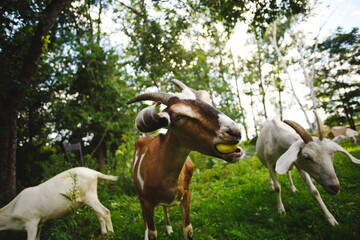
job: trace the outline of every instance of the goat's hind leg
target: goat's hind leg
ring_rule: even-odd
[[[107,233],[107,231],[109,231],[114,232],[112,223],[111,219],[111,215],[109,210],[101,204],[99,200],[96,198],[91,198],[93,199],[85,203],[88,205],[95,211],[98,217],[100,224],[101,228],[101,232],[103,235]]]
[[[169,207],[165,206],[163,206],[164,213],[166,220],[166,231],[167,235],[171,235],[173,232],[173,231],[170,221],[169,214],[168,209],[169,211]]]
[[[269,190],[272,192],[276,191],[275,190],[274,183],[270,175],[269,180]]]
[[[287,173],[288,179],[290,186],[290,187],[292,191],[292,192],[296,192],[298,191],[293,182],[292,175],[291,177],[291,172],[290,169]]]
[[[285,214],[286,212],[284,206],[282,202],[281,191],[281,186],[279,182],[278,181],[275,170],[273,167],[269,167],[268,169],[270,174],[270,176],[272,180],[274,185],[274,189],[276,194],[277,200],[277,204],[278,212],[282,214]]]

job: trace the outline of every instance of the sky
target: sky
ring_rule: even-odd
[[[341,26],[346,32],[350,31],[353,27],[360,27],[360,0],[320,0],[320,4],[315,12],[314,16],[310,18],[306,23],[302,23],[298,28],[302,29],[303,32],[308,34],[309,39],[312,39],[319,34],[319,39],[321,41],[335,32],[338,26]],[[284,110],[284,119],[287,119],[296,121],[306,128],[309,128],[304,115],[291,92],[287,94],[285,93],[283,97],[286,106]],[[245,50],[249,50],[249,46],[245,47],[245,43],[249,36],[246,33],[247,28],[244,23],[240,23],[231,38],[229,44],[231,47],[234,54],[238,54],[242,57],[247,58],[250,54]],[[304,86],[302,72],[293,73],[295,81],[295,86],[296,92],[303,104],[306,103],[305,99],[307,99],[306,95],[309,94],[309,89]],[[276,112],[272,110],[270,102],[267,103],[269,118],[277,118],[278,116]],[[251,108],[250,110],[249,108],[245,109],[248,123],[252,124]],[[319,109],[318,113],[323,121],[326,117],[326,113]],[[308,115],[310,121],[314,121],[314,115],[309,110]],[[250,106],[249,99],[243,98],[244,106]],[[254,130],[251,126],[250,135],[254,135]],[[271,97],[271,93],[269,93],[267,97]],[[310,100],[307,104],[311,105]],[[286,85],[289,89],[289,84]]]
[[[324,4],[329,5],[330,8],[328,12],[328,18],[325,24],[322,34],[328,35],[334,32],[334,29],[338,26],[342,26],[346,31],[350,31],[354,27],[360,27],[360,0],[321,0]]]
[[[308,24],[305,24],[306,30],[311,31],[315,34],[318,34],[319,28],[323,23],[323,27],[319,35],[320,41],[324,39],[334,33],[337,27],[341,26],[346,32],[350,31],[353,27],[360,27],[360,0],[319,0],[322,4],[318,12],[319,15],[310,20]],[[303,126],[307,126],[304,115],[299,110],[295,112],[289,112],[285,113],[285,117],[290,119],[299,121]],[[323,120],[326,114],[320,111],[319,113]],[[313,114],[309,114],[309,118],[313,119],[314,118]]]

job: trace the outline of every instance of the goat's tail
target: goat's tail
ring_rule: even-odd
[[[100,179],[102,179],[114,181],[118,180],[118,176],[106,175],[99,172],[98,177]]]

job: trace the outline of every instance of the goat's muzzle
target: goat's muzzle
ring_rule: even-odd
[[[222,117],[227,121],[223,124],[218,133],[217,138],[214,143],[214,148],[219,158],[223,159],[228,162],[233,163],[237,162],[244,154],[244,150],[239,146],[241,138],[241,130],[235,122],[228,118]]]
[[[325,187],[325,189],[328,194],[335,195],[339,193],[340,189],[340,185],[336,184],[337,185],[328,185],[326,189]]]
[[[243,149],[237,145],[235,149],[235,145],[217,144],[215,146],[218,157],[230,163],[234,163],[238,161],[244,154],[245,153]],[[230,146],[229,149],[230,147],[232,151],[231,152],[227,152],[219,151],[219,147],[221,151],[221,147],[219,146],[225,146]]]
[[[227,162],[234,163],[238,161],[244,154],[245,153],[243,149],[239,146],[240,142],[240,138],[236,138],[239,140],[226,140],[228,141],[221,140],[217,141],[214,145],[214,150],[219,158],[226,160]]]

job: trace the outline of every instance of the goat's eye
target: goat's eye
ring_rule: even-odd
[[[186,116],[181,115],[178,115],[173,118],[174,121],[178,121]]]
[[[303,157],[305,160],[312,161],[312,159],[309,155],[305,154],[303,154]]]

